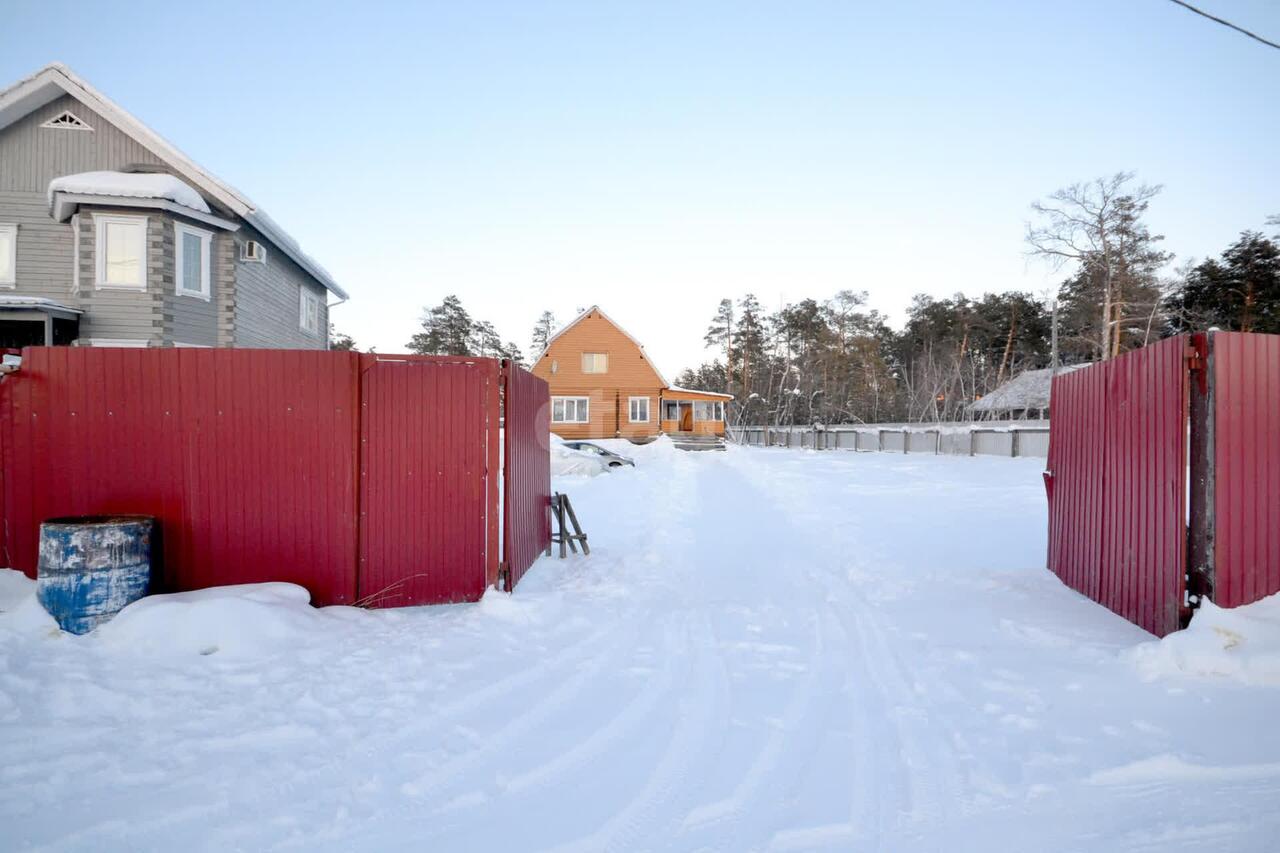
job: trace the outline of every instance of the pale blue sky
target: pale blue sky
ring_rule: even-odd
[[[1280,54],[1162,0],[1053,2],[421,4],[143,3],[7,2],[0,19],[0,78],[4,86],[51,61],[61,60],[189,154],[261,204],[353,293],[332,318],[362,344],[398,351],[413,331],[420,309],[451,293],[526,349],[534,319],[546,307],[565,319],[596,302],[642,340],[668,376],[703,358],[701,336],[719,298],[753,290],[767,306],[847,288],[870,291],[872,304],[898,320],[913,293],[1045,288],[1058,277],[1023,256],[1022,232],[1030,201],[1066,183],[1124,169],[1165,187],[1149,218],[1180,258],[1218,252],[1243,228],[1259,228],[1280,206]],[[1280,40],[1280,4],[1272,0],[1201,0],[1207,9]]]

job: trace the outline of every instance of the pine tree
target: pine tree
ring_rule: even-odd
[[[1173,323],[1173,331],[1195,331],[1210,327],[1247,332],[1280,333],[1280,243],[1253,231],[1246,231],[1217,259],[1209,259],[1192,268],[1175,288],[1173,300],[1178,306],[1177,317]]]
[[[503,346],[503,357],[508,359],[518,366],[526,366],[523,354],[518,345],[513,342],[509,341]]]
[[[556,325],[555,315],[549,309],[541,314],[536,323],[532,333],[531,352],[541,354],[546,348]]]
[[[472,351],[474,336],[474,324],[456,295],[449,295],[437,307],[425,309],[421,321],[423,330],[413,336],[407,345],[408,350],[416,354],[468,356],[477,354]]]
[[[356,345],[353,339],[348,335],[337,331],[332,322],[329,325],[329,349],[333,351],[356,351]]]
[[[734,326],[733,321],[733,300],[725,298],[720,301],[716,312],[704,336],[704,345],[709,348],[714,347],[723,349],[725,357],[724,367],[725,371],[724,384],[726,389],[732,385],[733,343]]]

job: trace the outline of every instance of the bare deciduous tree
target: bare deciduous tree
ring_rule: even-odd
[[[1106,359],[1120,352],[1125,319],[1129,314],[1124,295],[1133,276],[1167,260],[1166,256],[1151,257],[1151,243],[1162,238],[1151,236],[1140,221],[1150,201],[1162,188],[1150,185],[1129,186],[1134,177],[1133,172],[1118,172],[1112,176],[1070,185],[1051,194],[1047,200],[1033,202],[1032,209],[1039,219],[1037,224],[1028,223],[1025,237],[1031,255],[1045,259],[1057,270],[1068,264],[1078,264],[1078,271],[1097,283],[1101,295],[1100,324],[1096,332],[1100,358]]]

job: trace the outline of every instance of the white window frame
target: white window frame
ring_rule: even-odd
[[[77,295],[80,291],[81,281],[80,259],[81,249],[80,218],[81,214],[77,211],[70,219],[73,237],[73,262],[72,293]]]
[[[18,225],[14,223],[0,223],[0,232],[9,235],[9,245],[8,266],[11,272],[8,277],[0,279],[0,287],[8,289],[16,288]]]
[[[211,301],[211,241],[214,233],[201,229],[195,228],[187,224],[174,221],[175,249],[174,253],[175,263],[175,291],[177,295],[193,297],[207,301]],[[201,274],[200,279],[200,290],[192,290],[184,287],[185,255],[183,248],[183,238],[188,235],[200,239]]]
[[[146,291],[148,278],[147,235],[148,217],[116,214],[98,214],[94,213],[95,227],[95,288],[134,291]],[[125,284],[119,283],[107,283],[106,278],[106,228],[112,224],[141,226],[141,235],[139,249],[141,282]]]
[[[300,286],[299,317],[299,328],[307,334],[319,337],[321,330],[320,308],[322,303],[322,298],[305,286]],[[316,307],[315,314],[315,325],[313,329],[307,325],[308,316],[307,307],[309,303],[314,303]]]
[[[629,423],[650,423],[650,398],[647,396],[629,396]],[[640,418],[635,417],[636,403],[643,403],[644,417]]]
[[[694,402],[693,420],[697,422],[723,422],[723,401],[705,401],[699,400]],[[700,407],[709,407],[710,411],[711,417],[699,417],[699,411]]]
[[[565,424],[588,424],[590,420],[590,398],[579,396],[552,396],[552,423]],[[567,405],[570,401],[574,404],[575,418],[571,420],[563,417],[558,420],[555,415],[556,403],[562,403],[562,414],[567,414]]]
[[[606,374],[608,371],[608,353],[592,352],[582,352],[582,373],[587,374]],[[603,359],[603,369],[595,369],[595,368],[598,359]],[[588,369],[587,362],[589,356],[591,359],[592,368]]]

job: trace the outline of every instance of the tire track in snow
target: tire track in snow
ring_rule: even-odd
[[[550,849],[560,853],[598,853],[598,851],[652,849],[663,836],[654,829],[690,776],[696,758],[703,752],[699,745],[716,717],[724,717],[727,692],[717,677],[710,651],[715,640],[706,615],[697,615],[690,629],[689,643],[686,649],[672,649],[668,651],[692,653],[695,662],[690,683],[696,687],[694,693],[684,695],[677,711],[677,723],[645,785],[626,805],[594,832]]]
[[[764,745],[731,793],[727,797],[697,806],[688,812],[681,825],[684,830],[701,830],[711,825],[721,840],[717,846],[727,849],[739,849],[728,836],[733,834],[744,813],[759,799],[767,786],[779,784],[784,763],[795,764],[795,759],[805,753],[796,746],[797,738],[814,739],[819,733],[815,727],[805,727],[801,725],[813,712],[818,688],[829,668],[823,636],[822,619],[814,624],[814,634],[808,659],[806,677],[793,687],[781,720],[773,729]]]
[[[803,551],[790,561],[805,564],[812,588],[808,595],[821,599],[823,612],[834,622],[846,653],[848,709],[852,719],[853,738],[850,761],[853,773],[847,820],[781,829],[774,833],[770,845],[776,849],[811,849],[816,846],[845,846],[855,841],[870,841],[872,848],[879,847],[886,838],[896,837],[904,816],[917,812],[924,803],[936,804],[939,800],[919,778],[923,770],[919,746],[898,719],[903,697],[912,695],[899,669],[898,659],[890,654],[879,622],[846,578],[848,555],[859,551],[856,536],[850,537],[847,528],[824,528],[829,533],[841,532],[845,537],[823,540],[798,535],[791,540],[804,543]],[[822,509],[832,503],[829,497],[812,491],[800,475],[788,470],[768,478],[771,495],[784,491],[788,517],[796,524],[808,517],[820,525],[828,519]],[[748,466],[743,471],[754,486],[762,481]]]
[[[666,655],[667,666],[662,667],[660,677],[650,677],[639,693],[628,701],[621,710],[584,740],[551,760],[509,778],[503,786],[505,793],[518,794],[531,789],[538,789],[571,772],[597,760],[630,732],[641,726],[650,715],[673,693],[676,681],[672,655]],[[675,642],[676,632],[668,621],[664,631],[664,649],[668,650],[689,644],[686,635],[684,643]],[[690,667],[687,656],[679,656],[681,674],[687,674]]]
[[[578,696],[584,686],[603,670],[606,664],[612,663],[620,651],[633,648],[639,633],[633,624],[627,633],[608,632],[613,641],[603,647],[593,645],[591,655],[576,671],[550,691],[541,693],[542,698],[530,707],[512,706],[510,714],[504,718],[510,721],[495,733],[484,738],[483,743],[421,776],[416,781],[401,783],[400,792],[412,798],[420,798],[444,790],[467,770],[471,770],[493,755],[500,754],[508,744],[524,736]]]

